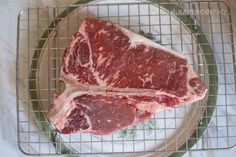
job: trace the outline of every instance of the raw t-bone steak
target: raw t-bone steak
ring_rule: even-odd
[[[144,121],[151,117],[156,111],[174,107],[180,104],[193,102],[202,99],[205,95],[207,90],[204,84],[189,67],[185,58],[176,52],[168,49],[152,41],[125,28],[100,19],[84,18],[78,32],[74,33],[64,53],[60,76],[60,79],[65,82],[66,86],[65,91],[55,97],[53,102],[49,109],[48,117],[60,133],[68,133],[79,132],[99,134],[109,134],[113,132]]]

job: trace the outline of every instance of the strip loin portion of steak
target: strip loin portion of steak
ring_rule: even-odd
[[[204,84],[200,79],[188,65],[186,59],[181,55],[158,44],[123,27],[98,19],[84,18],[78,32],[74,33],[64,53],[62,66],[60,75],[60,79],[65,82],[66,88],[64,92],[56,96],[49,109],[48,117],[59,132],[63,133],[82,132],[98,134],[108,134],[126,127],[142,122],[150,117],[156,112],[167,108],[171,108],[184,103],[191,103],[201,99],[205,96],[207,90]]]

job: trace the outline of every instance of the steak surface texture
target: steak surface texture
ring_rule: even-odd
[[[118,25],[100,19],[86,18],[82,20],[78,33],[74,33],[70,40],[68,45],[64,52],[60,75],[60,79],[65,83],[66,87],[63,92],[56,95],[52,103],[49,108],[48,117],[58,131],[65,134],[77,132],[100,134],[109,134],[113,132],[144,121],[150,118],[154,113],[164,109],[171,108],[181,104],[191,103],[199,100],[203,98],[207,91],[206,86],[188,65],[187,60],[181,55],[127,29]]]

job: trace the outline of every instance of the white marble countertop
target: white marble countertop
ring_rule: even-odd
[[[59,5],[62,4],[69,4],[73,2],[73,0],[66,0],[62,1],[58,0],[0,0],[0,8],[1,12],[0,17],[1,24],[0,25],[0,83],[0,112],[1,110],[0,119],[0,156],[4,157],[8,156],[15,157],[19,156],[20,157],[24,156],[17,147],[16,119],[16,103],[15,99],[16,93],[15,89],[16,83],[15,84],[16,52],[16,39],[17,15],[20,10],[24,8],[35,6]],[[235,148],[234,150],[214,151],[207,151],[189,152],[184,156],[200,156],[204,157],[213,156],[222,157],[220,156],[234,157],[236,153]],[[230,4],[231,9],[233,12],[234,17],[236,17],[236,0],[224,0]],[[236,28],[236,20],[234,20],[233,23],[235,30]]]

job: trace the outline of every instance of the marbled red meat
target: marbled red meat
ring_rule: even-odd
[[[185,58],[176,52],[166,48],[121,26],[100,19],[84,18],[78,32],[74,33],[64,53],[61,71],[60,75],[60,79],[65,82],[66,88],[64,92],[55,97],[48,114],[50,120],[59,132],[63,133],[82,132],[98,134],[108,134],[121,129],[144,121],[152,116],[155,112],[184,103],[190,103],[202,99],[205,95],[207,90],[205,85],[189,67]]]

